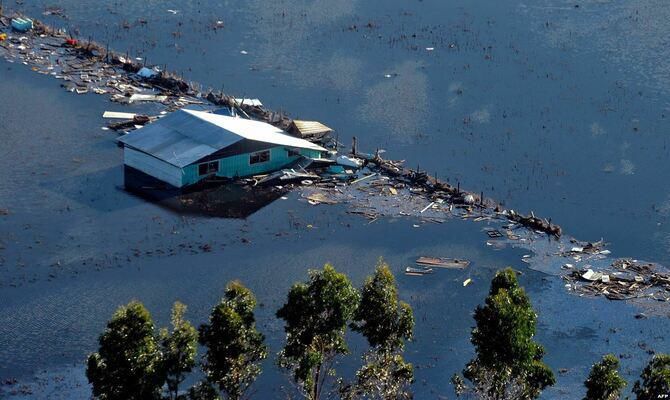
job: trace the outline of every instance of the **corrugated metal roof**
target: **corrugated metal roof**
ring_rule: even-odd
[[[263,122],[225,116],[198,111],[182,109],[164,117],[153,123],[126,135],[118,140],[124,144],[142,151],[171,164],[180,167],[184,167],[204,157],[244,139],[297,148],[303,148],[321,151],[327,151],[326,149],[308,141],[290,136],[278,128]]]
[[[302,136],[308,136],[324,134],[332,131],[332,129],[317,121],[312,121],[294,120],[293,122],[296,128]]]

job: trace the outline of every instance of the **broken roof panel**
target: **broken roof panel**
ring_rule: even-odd
[[[259,99],[238,98],[233,99],[237,105],[247,105],[251,106],[262,107],[263,105]]]
[[[301,136],[305,137],[310,136],[319,136],[333,131],[332,129],[317,121],[312,121],[294,120],[293,122],[295,129],[299,132]]]
[[[310,149],[320,151],[327,151],[326,149],[308,141],[287,135],[280,129],[263,122],[231,117],[198,111],[184,109],[175,112],[149,125],[123,136],[118,140],[128,146],[144,152],[164,161],[181,168],[193,163],[202,158],[244,139],[290,147]]]

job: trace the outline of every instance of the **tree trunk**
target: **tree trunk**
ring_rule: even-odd
[[[314,383],[312,400],[318,400],[319,396],[319,384],[321,369],[321,364],[319,364],[316,370]]]

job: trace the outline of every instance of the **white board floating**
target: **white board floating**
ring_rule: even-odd
[[[105,111],[103,115],[103,118],[110,119],[133,119],[136,115],[135,113],[119,112]]]

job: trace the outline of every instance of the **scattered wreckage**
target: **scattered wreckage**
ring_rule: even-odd
[[[38,73],[52,76],[63,81],[61,86],[74,93],[108,95],[111,101],[121,104],[144,103],[150,102],[164,108],[155,116],[134,113],[106,112],[102,117],[111,120],[106,128],[124,134],[155,122],[169,113],[190,106],[224,110],[226,115],[264,122],[298,138],[316,143],[331,150],[329,156],[318,160],[301,159],[292,164],[268,173],[253,175],[235,180],[243,192],[267,192],[266,197],[273,199],[291,189],[300,189],[304,200],[313,205],[347,203],[350,213],[364,216],[372,222],[383,216],[412,216],[424,222],[441,223],[451,217],[481,221],[500,221],[501,228],[485,228],[489,246],[506,241],[524,245],[534,240],[530,235],[545,235],[558,241],[563,240],[561,227],[532,213],[526,215],[504,208],[482,193],[473,193],[441,181],[418,168],[406,168],[403,162],[381,158],[380,151],[371,154],[359,153],[355,139],[350,154],[338,154],[341,145],[331,138],[332,129],[316,121],[293,120],[283,113],[266,109],[258,99],[240,99],[221,92],[203,91],[200,86],[162,68],[145,65],[146,60],[116,53],[92,41],[82,42],[66,33],[20,15],[6,16],[0,12],[0,55],[11,62],[21,62]],[[648,298],[660,301],[670,301],[670,276],[661,266],[628,259],[617,259],[598,268],[588,264],[578,269],[571,263],[564,264],[564,277],[568,289],[581,295],[602,296],[612,300]],[[423,256],[416,260],[416,266],[406,268],[405,274],[421,276],[433,273],[435,268],[464,269],[470,265],[468,260]],[[601,265],[609,253],[602,242],[577,245],[559,255],[573,260],[574,264],[587,261],[595,256]],[[185,205],[201,204],[213,212],[217,207],[213,200],[217,195],[203,191],[207,195],[190,193],[178,199]],[[522,227],[527,229],[528,236],[514,230]],[[463,286],[470,285],[472,278],[463,281]],[[209,176],[205,183],[218,181]],[[254,208],[263,207],[261,203],[254,203]],[[238,215],[246,216],[246,209]]]
[[[570,265],[564,268],[573,270],[568,274],[564,276],[567,288],[581,295],[594,296],[603,296],[611,300],[628,300],[645,298],[665,302],[670,301],[670,274],[662,271],[659,265],[626,258],[615,260],[601,269],[593,269],[592,265],[587,265],[580,269],[575,269]]]

